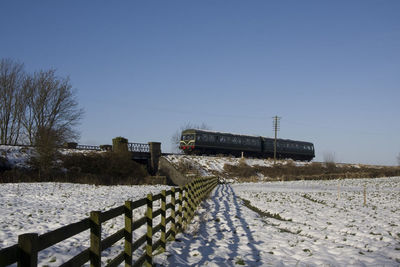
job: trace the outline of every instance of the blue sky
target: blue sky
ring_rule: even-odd
[[[69,76],[85,115],[79,128],[82,144],[108,144],[115,136],[124,136],[131,142],[161,141],[164,152],[171,151],[171,137],[184,123],[206,124],[217,131],[273,136],[272,116],[282,116],[279,137],[314,142],[316,150],[316,160],[323,160],[324,153],[334,153],[337,161],[342,162],[394,165],[400,149],[400,1],[379,0],[373,1],[171,1],[17,1],[3,0],[0,4],[0,58],[11,58],[24,64],[27,71],[55,68],[60,76]]]

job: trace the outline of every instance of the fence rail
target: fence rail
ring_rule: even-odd
[[[177,233],[182,232],[192,219],[195,211],[201,202],[218,183],[218,177],[206,177],[197,179],[182,187],[171,187],[169,191],[163,190],[157,195],[148,194],[146,198],[133,201],[126,201],[125,204],[104,212],[98,211],[90,211],[90,217],[41,235],[34,233],[29,233],[18,236],[18,244],[0,250],[0,266],[6,266],[16,263],[20,266],[37,266],[39,252],[77,234],[90,229],[90,247],[76,255],[60,266],[80,266],[90,261],[90,266],[101,266],[101,252],[124,238],[124,250],[108,263],[107,266],[117,266],[125,261],[125,266],[140,266],[144,263],[150,267],[153,263],[153,252],[159,248],[164,253],[167,240],[174,240]],[[124,227],[105,239],[101,240],[102,223],[124,214],[125,223]],[[143,206],[147,206],[146,215],[133,221],[133,210]],[[133,241],[134,231],[144,225],[147,225],[147,233]],[[145,249],[144,253],[133,263],[133,252],[141,248]],[[161,201],[161,207],[153,212],[153,204],[157,201]],[[153,227],[154,218],[161,216],[161,222]],[[161,231],[161,235],[158,240],[154,240],[154,235]],[[171,196],[169,203],[167,203],[167,196]],[[170,209],[169,216],[165,216]]]
[[[76,149],[81,150],[94,150],[99,151],[101,150],[100,146],[90,145],[82,145],[78,144],[76,147]]]

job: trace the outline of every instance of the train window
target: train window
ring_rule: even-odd
[[[209,137],[209,141],[211,142],[215,142],[216,137],[215,139],[216,136],[212,135],[211,135]]]
[[[194,139],[194,136],[192,135],[183,135],[182,138],[182,140],[190,140]]]

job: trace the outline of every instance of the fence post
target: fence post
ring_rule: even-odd
[[[101,266],[101,219],[100,221],[101,212],[99,211],[91,211],[90,214],[90,266],[93,267],[97,267]]]
[[[193,196],[192,194],[193,200],[193,214],[196,209],[198,204],[197,197],[197,179],[196,178],[193,182],[192,187]]]
[[[152,236],[153,228],[152,230],[153,207],[152,209],[153,203],[152,198],[152,194],[148,194],[147,197],[147,214],[146,218],[147,224],[147,229],[146,242],[147,240],[146,249],[146,261],[145,263],[147,267],[153,266],[152,265]]]
[[[184,190],[182,186],[180,187],[179,198],[179,203],[178,212],[179,214],[178,223],[180,231],[182,230],[183,226],[182,227],[183,215],[183,190]]]
[[[195,194],[196,204],[194,209],[196,210],[197,208],[200,204],[199,185],[200,181],[201,180],[197,179],[194,184],[194,190]]]
[[[124,248],[125,254],[125,267],[133,266],[132,265],[132,236],[133,232],[132,225],[132,201],[125,201],[125,244]]]
[[[188,207],[189,205],[188,214],[188,220],[186,222],[188,225],[190,221],[191,221],[194,208],[193,207],[193,191],[192,184],[191,182],[188,186]]]
[[[188,200],[189,202],[188,191],[188,186],[186,186],[184,187],[185,191],[185,195],[184,200],[185,198],[185,203],[183,211],[183,217],[184,215],[183,222],[182,229],[186,228],[186,226],[188,223],[188,219],[189,205]]]
[[[175,240],[176,233],[175,216],[175,187],[172,187],[171,190],[171,219],[172,217],[171,221],[172,239],[173,240]]]
[[[36,233],[26,233],[28,234],[23,234],[18,236],[18,244],[20,252],[20,256],[18,260],[18,267],[26,266],[30,267],[37,266],[38,260],[38,249],[37,251],[38,245],[37,243],[38,239],[38,234]]]
[[[164,252],[165,252],[166,246],[166,190],[162,190],[161,193],[162,197],[161,198],[161,251]]]

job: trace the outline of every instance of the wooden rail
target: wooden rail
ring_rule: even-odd
[[[27,233],[18,236],[18,244],[0,250],[0,266],[6,266],[16,263],[20,266],[37,266],[39,252],[77,234],[90,229],[90,247],[71,258],[60,266],[80,266],[90,261],[90,266],[101,266],[101,252],[124,238],[124,249],[105,266],[117,266],[124,262],[126,266],[153,266],[153,251],[160,249],[161,253],[165,251],[167,240],[174,240],[177,233],[182,232],[192,219],[195,211],[200,203],[218,183],[218,177],[197,178],[197,179],[183,187],[171,187],[169,191],[164,190],[156,195],[148,194],[146,198],[133,201],[126,201],[125,204],[104,212],[98,211],[90,211],[90,217],[41,235],[34,233]],[[124,227],[105,239],[101,240],[102,223],[124,214],[125,223]],[[133,210],[143,206],[147,206],[146,216],[133,220]],[[147,225],[147,233],[133,241],[134,231],[143,225]],[[141,248],[145,249],[144,253],[133,262],[133,252]],[[161,200],[161,207],[153,212],[153,202]],[[161,216],[161,222],[157,225],[153,226],[154,218]],[[161,237],[157,240],[153,240],[155,234],[161,230]],[[169,203],[167,203],[167,196],[171,196]],[[168,209],[170,215],[166,217]]]

